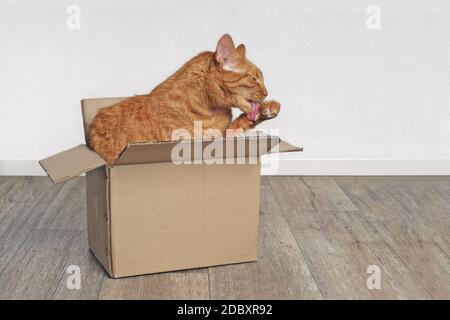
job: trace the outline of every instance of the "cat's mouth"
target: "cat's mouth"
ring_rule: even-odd
[[[249,102],[251,105],[251,111],[247,114],[247,118],[251,121],[255,121],[257,120],[257,116],[259,112],[260,106],[261,103],[258,101],[249,101]]]

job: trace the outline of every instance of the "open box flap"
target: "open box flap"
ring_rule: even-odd
[[[295,152],[299,152],[303,151],[303,148],[301,147],[297,147],[285,141],[280,139],[280,143],[275,146],[271,149],[269,153],[278,153]]]
[[[81,174],[102,166],[107,163],[96,153],[85,145],[82,144],[75,147],[49,157],[40,161],[38,161],[47,174],[55,184],[61,182],[65,181],[73,177],[79,176]]]
[[[86,144],[89,145],[89,128],[91,123],[98,111],[100,109],[111,106],[120,102],[127,98],[125,97],[112,97],[110,98],[102,98],[82,99],[81,102],[82,110],[83,122],[85,137]]]
[[[237,137],[227,139],[171,141],[163,142],[137,142],[128,144],[114,164],[114,166],[119,165],[146,163],[181,161],[191,161],[211,159],[220,159],[256,157],[265,154],[275,147],[281,140],[275,136],[260,135],[254,136]]]

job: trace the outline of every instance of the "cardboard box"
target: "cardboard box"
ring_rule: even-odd
[[[88,243],[91,250],[112,278],[251,261],[257,260],[260,178],[260,165],[259,156],[278,147],[278,152],[302,151],[274,136],[258,136],[210,141],[182,141],[131,143],[125,148],[114,165],[108,166],[102,158],[85,145],[80,145],[40,161],[41,165],[55,184],[86,173]],[[86,138],[90,123],[99,109],[118,102],[124,98],[100,98],[82,100],[82,110]],[[181,144],[193,152],[186,154],[195,164],[177,164],[172,162],[172,151]],[[205,152],[212,142],[224,147],[220,152],[212,153],[209,159]],[[220,154],[223,161],[241,164],[206,164],[206,160],[217,159]],[[244,145],[244,152],[238,153],[237,147]],[[255,141],[258,148],[253,148]]]

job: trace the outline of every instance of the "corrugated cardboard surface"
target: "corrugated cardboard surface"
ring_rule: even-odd
[[[39,161],[40,164],[55,184],[64,181],[93,169],[97,168],[106,164],[106,162],[96,153],[85,145],[80,145]]]
[[[185,150],[190,150],[190,156],[183,160],[198,161],[212,159],[216,160],[223,159],[254,159],[266,153],[283,152],[301,151],[303,149],[294,146],[284,141],[275,136],[249,136],[229,139],[207,140],[194,140],[161,142],[129,143],[114,165],[116,166],[123,165],[165,162],[171,162],[173,148],[183,145]],[[105,161],[91,149],[84,145],[80,145],[42,160],[39,162],[54,183],[58,183],[105,165]]]
[[[86,174],[87,213],[88,240],[89,246],[91,250],[99,261],[110,275],[112,274],[110,250],[110,228],[109,205],[109,189],[108,168],[104,166],[91,171]]]
[[[178,141],[156,142],[132,143],[128,144],[114,165],[135,164],[147,163],[168,162],[173,161],[172,156],[172,151],[177,155],[183,156],[183,151],[188,151],[188,157],[184,156],[183,160],[191,161],[213,159],[220,160],[218,159],[255,158],[266,153],[279,143],[280,139],[275,136],[265,136],[254,136],[238,137],[226,139],[206,140],[190,140]]]
[[[285,141],[280,139],[280,140],[279,144],[274,147],[270,150],[270,153],[277,153],[296,152],[303,151],[303,148],[301,147],[297,147]]]
[[[123,97],[113,97],[109,98],[101,98],[85,99],[81,100],[82,112],[85,137],[86,142],[89,146],[89,128],[91,123],[99,109],[111,106],[127,98]]]
[[[177,165],[170,163],[155,163],[118,166],[110,169],[111,195],[110,193],[112,263],[114,276],[119,277],[241,262],[257,260],[257,249],[259,206],[260,164],[246,165]]]

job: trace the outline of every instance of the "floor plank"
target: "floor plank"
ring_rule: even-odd
[[[287,220],[307,260],[313,274],[325,298],[351,298],[369,299],[376,298],[383,299],[408,297],[413,298],[425,298],[429,297],[426,290],[420,286],[414,285],[416,279],[406,266],[384,242],[376,230],[366,223],[364,217],[357,211],[330,211],[314,210],[315,206],[310,206],[310,210],[300,209],[293,200],[285,201],[286,194],[285,190],[294,189],[295,180],[276,177],[270,181],[274,187],[274,191],[280,203]],[[367,268],[371,265],[378,265],[387,274],[403,274],[401,278],[384,277],[382,290],[369,290],[366,285],[367,277]],[[387,268],[379,256],[390,256],[391,268]],[[305,201],[305,193],[300,197],[290,193],[289,197],[296,197]],[[310,194],[306,201],[312,202],[314,195]],[[408,279],[407,286],[403,285],[403,279]]]
[[[85,177],[78,177],[80,178],[70,180],[64,183],[54,198],[45,205],[48,209],[38,215],[40,218],[36,224],[35,229],[59,229],[63,228],[68,229],[87,230],[86,198]]]
[[[209,268],[211,297],[213,299],[322,299],[321,294],[305,260],[283,216],[270,186],[263,184],[261,188],[260,234],[258,259],[257,263],[249,263]]]
[[[11,258],[15,256],[19,249],[21,247],[27,236],[26,232],[19,232],[13,229],[0,228],[0,274],[9,262]]]
[[[99,295],[99,299],[129,299],[133,300],[140,299],[209,299],[208,269],[199,269],[197,270],[190,270],[177,272],[173,272],[126,278],[116,279],[105,277]]]
[[[27,202],[40,203],[48,203],[54,200],[55,196],[59,193],[64,184],[54,185],[48,177],[38,176],[29,177],[25,176],[15,177],[10,177],[0,176],[0,203],[4,202],[21,203]]]
[[[0,274],[0,299],[50,299],[64,273],[64,266],[66,262],[68,253],[73,250],[73,244],[79,243],[80,231],[60,230],[42,230],[40,231],[28,230],[26,238],[12,258],[9,259],[8,263],[3,269]],[[18,230],[23,233],[26,229]]]
[[[324,177],[282,177],[275,176],[269,178],[270,185],[279,195],[278,200],[281,205],[285,204],[300,210],[322,210],[355,211],[356,209],[353,204],[336,184],[332,178]]]
[[[371,298],[380,299],[450,299],[450,177],[261,177],[261,201],[259,255],[258,262],[118,279],[110,279],[88,249],[86,227],[85,179],[81,177],[54,186],[47,177],[0,177],[0,299],[205,299],[212,298],[273,299]],[[70,290],[66,284],[69,275],[65,269],[71,265],[78,265],[81,271],[81,290]],[[378,265],[381,272],[381,289],[369,290],[366,285],[369,265]]]
[[[428,177],[424,179],[422,183],[412,183],[411,177],[361,177],[357,179],[341,177],[335,179],[357,208],[379,236],[403,262],[414,275],[416,279],[432,298],[442,298],[450,296],[450,286],[449,233],[450,208],[446,210],[447,204],[435,191],[434,179]],[[443,181],[438,177],[438,182]]]

